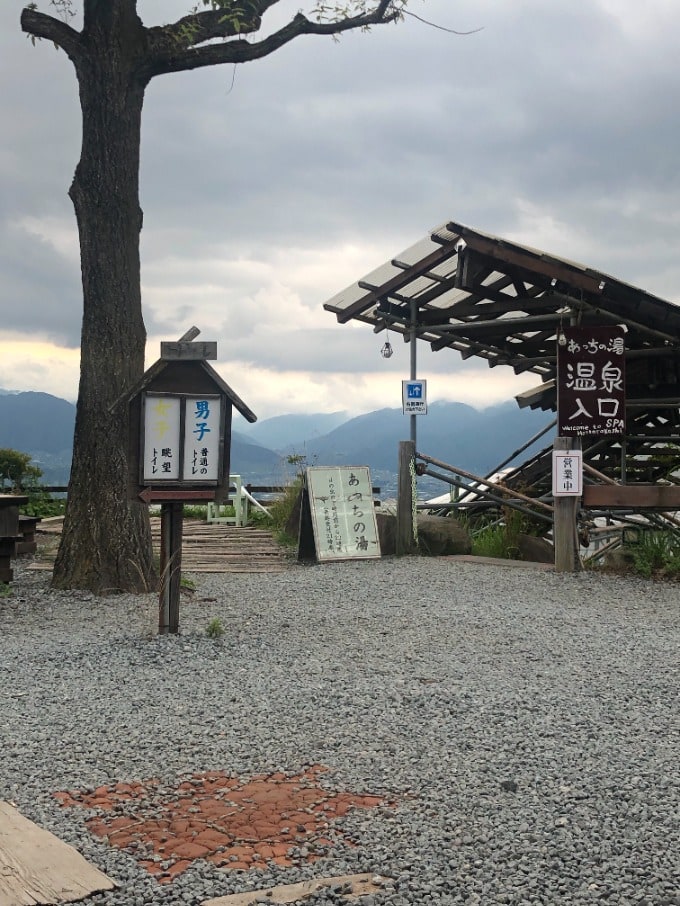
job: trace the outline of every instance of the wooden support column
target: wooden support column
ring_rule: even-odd
[[[179,633],[179,625],[183,515],[183,503],[179,501],[168,501],[161,504],[161,538],[160,567],[161,575],[159,609],[159,634]]]
[[[554,500],[554,511],[553,534],[555,557],[555,572],[576,572],[581,570],[582,566],[579,554],[579,547],[576,516],[581,504],[581,498],[574,496],[556,496]],[[554,437],[554,450],[569,450],[578,449],[579,439],[571,437]]]
[[[397,516],[396,537],[396,554],[400,556],[417,553],[417,529],[414,519],[415,490],[414,485],[415,445],[414,441],[400,441],[399,446]]]

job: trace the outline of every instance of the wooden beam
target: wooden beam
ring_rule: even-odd
[[[181,501],[185,503],[214,501],[216,497],[216,491],[214,488],[210,489],[154,489],[146,487],[138,495],[141,500],[147,504],[156,501]]]
[[[680,510],[680,487],[669,485],[638,485],[619,485],[615,486],[589,485],[584,487],[583,500],[583,507],[592,507],[638,509],[648,508],[668,510]]]
[[[524,278],[533,284],[536,276],[554,279],[569,286],[589,292],[596,296],[602,296],[601,278],[583,271],[580,267],[572,265],[565,261],[559,261],[544,254],[535,252],[503,242],[476,235],[464,235],[464,239],[469,247],[492,259],[497,270],[503,270],[499,263],[514,265],[522,270]]]

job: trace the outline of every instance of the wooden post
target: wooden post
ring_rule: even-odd
[[[399,446],[397,516],[396,537],[396,554],[400,556],[417,553],[417,527],[414,521],[415,491],[414,487],[415,445],[414,441],[400,441]]]
[[[582,566],[579,554],[579,547],[576,516],[582,498],[574,496],[556,496],[554,500],[554,511],[553,534],[556,572],[576,572],[581,570]],[[554,450],[569,450],[578,449],[579,440],[571,437],[559,437],[554,438]]]
[[[318,561],[314,532],[308,485],[306,475],[303,475],[299,501],[300,510],[299,517],[298,544],[298,561],[310,563]]]
[[[161,503],[161,553],[160,560],[161,584],[159,606],[159,634],[179,633],[179,623],[183,513],[183,503],[179,501],[170,501]]]

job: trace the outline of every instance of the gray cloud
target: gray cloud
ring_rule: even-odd
[[[22,332],[38,334],[42,338],[70,347],[78,347],[82,312],[80,278],[77,262],[65,260],[48,242],[19,225],[0,221],[0,298],[4,326]]]
[[[221,299],[209,323],[239,345],[239,355],[260,365],[317,372],[339,370],[352,353],[357,369],[376,371],[379,339],[369,334],[360,341],[329,314],[282,334],[276,308],[262,301],[278,292],[300,311],[314,308],[365,271],[352,272],[331,250],[340,243],[384,250],[383,259],[396,254],[447,217],[579,260],[671,299],[679,296],[680,179],[675,158],[680,139],[676,100],[680,91],[675,42],[680,28],[680,7],[665,0],[650,0],[643,10],[631,0],[597,0],[583,5],[567,0],[429,0],[412,4],[412,12],[453,29],[484,28],[479,34],[456,38],[409,18],[401,25],[345,37],[338,43],[307,38],[258,63],[158,78],[148,87],[143,130],[141,189],[145,218],[142,257],[149,332],[172,334],[201,307],[190,291],[199,287]],[[79,326],[78,277],[72,257],[21,228],[27,216],[73,227],[73,214],[66,194],[78,154],[79,128],[75,78],[64,55],[43,44],[32,48],[17,28],[21,3],[7,0],[0,6],[3,148],[0,154],[2,265],[0,300],[5,328],[41,330],[65,343],[75,343]],[[340,282],[304,280],[287,266],[301,251],[317,252]],[[139,10],[169,20],[189,6],[188,0],[140,0]],[[262,274],[238,270],[243,260],[261,264]],[[300,1],[284,0],[276,15],[296,11]],[[436,371],[462,368],[433,356]]]

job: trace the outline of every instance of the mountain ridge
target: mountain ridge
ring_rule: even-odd
[[[236,429],[232,429],[231,472],[254,484],[283,484],[294,475],[295,469],[288,458],[302,456],[308,465],[368,465],[381,484],[390,485],[397,471],[398,443],[410,437],[410,420],[397,408],[384,408],[352,417],[345,412],[280,415],[260,421],[258,430],[243,430],[240,420],[235,419]],[[430,404],[427,415],[417,416],[417,450],[478,474],[487,474],[546,425],[551,417],[545,413],[518,409],[514,402],[501,403],[479,410],[465,403],[440,401]],[[45,483],[64,484],[68,481],[76,405],[58,397],[35,391],[0,394],[0,447],[8,447],[29,453],[43,470]],[[546,445],[549,441],[545,439],[526,453]],[[302,428],[307,436],[298,437]]]

